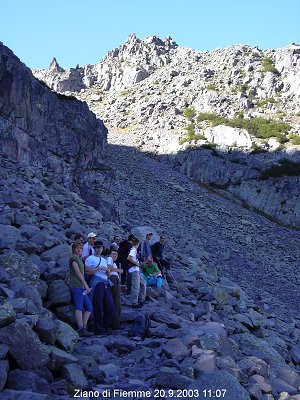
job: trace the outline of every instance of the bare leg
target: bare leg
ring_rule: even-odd
[[[91,314],[91,312],[85,311],[83,313],[83,327],[86,328],[87,324],[88,321]]]
[[[81,310],[75,310],[75,318],[78,328],[79,329],[83,327],[83,314]]]

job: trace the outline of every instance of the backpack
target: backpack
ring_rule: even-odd
[[[129,337],[139,336],[143,339],[148,336],[148,332],[150,325],[150,318],[146,315],[142,314],[138,314],[136,318],[133,321],[132,327],[129,333]]]

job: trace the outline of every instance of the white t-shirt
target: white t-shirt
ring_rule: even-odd
[[[83,247],[81,257],[83,258],[87,256],[90,256],[90,249],[91,251],[91,255],[95,254],[94,253],[94,251],[93,247],[90,246],[88,242],[86,242]]]
[[[112,267],[117,268],[117,266],[111,257],[108,257],[107,260],[107,265],[110,266],[114,266]],[[119,276],[118,272],[112,271],[110,273],[111,276]]]
[[[101,261],[100,261],[100,257],[93,255],[92,255],[88,257],[85,262],[85,266],[87,266],[93,268],[97,268],[98,266],[105,267],[106,267],[107,270],[107,262],[105,258],[103,257],[101,257]],[[104,280],[107,280],[108,278],[104,270],[98,270],[95,274],[95,276],[98,276]]]
[[[131,256],[134,262],[139,262],[137,258],[137,249],[134,247],[132,247],[130,251],[128,256]],[[135,265],[134,265],[132,266],[128,269],[129,274],[130,273],[131,273],[135,271],[139,271],[139,267]]]

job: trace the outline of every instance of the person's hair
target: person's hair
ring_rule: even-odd
[[[76,234],[74,237],[74,241],[77,241],[79,239],[83,239],[84,238],[83,235],[79,234]]]
[[[128,241],[132,241],[135,237],[133,234],[129,234],[128,239]]]
[[[116,238],[122,239],[120,237],[120,235],[115,235],[113,239],[116,240]]]
[[[160,234],[160,239],[165,238],[166,240],[166,236],[167,235],[163,234],[161,236]]]
[[[114,252],[118,253],[118,249],[113,245],[112,245],[109,250],[109,255],[113,252]]]
[[[132,245],[134,246],[138,244],[139,244],[139,239],[135,237],[132,239]]]
[[[72,253],[74,253],[74,252],[77,247],[81,247],[82,248],[83,247],[81,243],[75,242],[73,243],[72,243],[71,247],[72,249]]]

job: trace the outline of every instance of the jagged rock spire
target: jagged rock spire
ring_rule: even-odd
[[[54,56],[50,64],[48,69],[53,72],[64,72],[64,69],[61,67],[59,65],[55,57]]]

